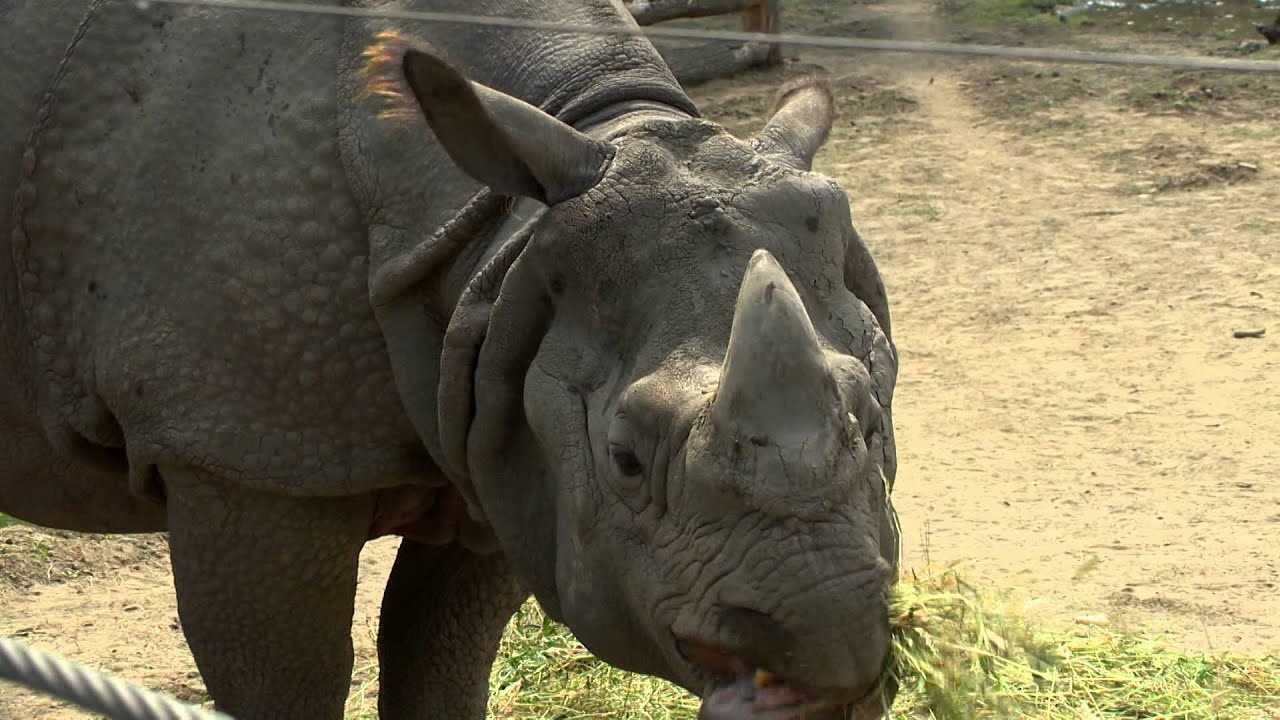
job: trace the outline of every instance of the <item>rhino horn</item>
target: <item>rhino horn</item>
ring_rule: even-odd
[[[729,342],[712,411],[712,422],[736,436],[744,436],[757,445],[800,443],[827,428],[837,416],[837,391],[835,381],[801,297],[781,266],[768,251],[761,249],[752,255],[740,286]]]

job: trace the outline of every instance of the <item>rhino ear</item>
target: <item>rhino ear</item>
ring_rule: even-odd
[[[780,90],[773,114],[754,140],[755,147],[760,153],[800,170],[808,171],[817,152],[827,139],[835,119],[835,105],[833,96],[824,76],[815,74],[788,83]]]
[[[451,158],[469,175],[501,193],[533,198],[549,205],[578,196],[597,184],[612,156],[612,147],[591,138],[524,101],[468,80],[455,68],[435,53],[411,48],[405,51],[402,65],[404,76],[427,122]]]

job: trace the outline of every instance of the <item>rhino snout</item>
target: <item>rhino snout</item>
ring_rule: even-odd
[[[881,564],[820,585],[826,589],[799,594],[774,612],[763,612],[747,606],[729,605],[717,607],[715,628],[709,636],[676,634],[677,651],[701,679],[703,704],[699,717],[708,720],[723,718],[764,720],[835,716],[877,717],[868,707],[881,704],[890,650],[890,635],[884,590],[887,586],[888,566]]]

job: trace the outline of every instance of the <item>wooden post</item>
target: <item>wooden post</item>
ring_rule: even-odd
[[[782,59],[781,44],[769,41],[752,41],[739,44],[723,41],[713,41],[694,47],[682,42],[668,43],[656,38],[655,44],[680,83],[697,83],[715,78],[731,76],[748,68],[779,64]],[[638,24],[643,26],[680,18],[692,18],[741,13],[743,31],[775,34],[781,31],[780,0],[623,0],[624,5]]]
[[[780,0],[761,0],[758,4],[743,11],[742,16],[742,29],[747,32],[778,33],[780,29]],[[771,43],[766,58],[766,64],[776,64],[782,60],[781,45],[777,43]]]

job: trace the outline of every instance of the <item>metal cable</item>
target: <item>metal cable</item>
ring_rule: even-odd
[[[1044,62],[1160,67],[1191,70],[1257,73],[1280,73],[1280,61],[1268,61],[1185,56],[1165,56],[1129,53],[1094,52],[1051,48],[1032,48],[943,42],[870,39],[801,34],[706,30],[679,27],[635,26],[598,27],[522,18],[444,12],[328,6],[272,0],[132,0],[136,6],[144,10],[155,4],[196,6],[251,11],[389,19],[606,36],[618,35],[691,40],[772,43],[833,50],[856,50],[991,57]]]
[[[76,704],[88,710],[106,715],[111,720],[233,720],[229,715],[206,711],[136,685],[106,675],[6,638],[0,638],[0,679],[13,681],[39,691]]]

